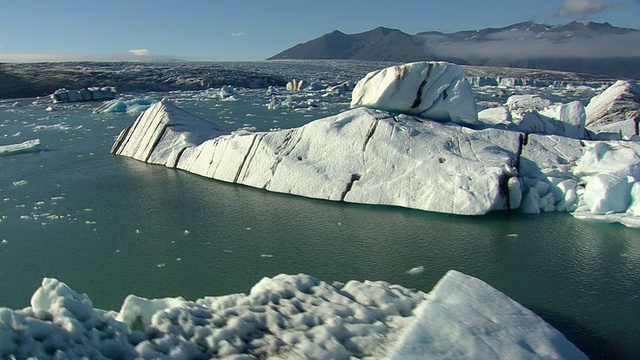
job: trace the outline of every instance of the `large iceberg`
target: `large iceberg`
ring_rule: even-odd
[[[32,139],[34,140],[29,140],[16,144],[0,145],[0,155],[6,155],[22,153],[29,152],[35,152],[40,151],[40,139]]]
[[[369,74],[361,81],[352,94],[354,108],[336,115],[314,121],[298,128],[270,132],[222,131],[212,123],[187,113],[165,101],[156,103],[120,134],[112,149],[113,154],[127,156],[146,162],[181,169],[210,178],[264,189],[270,191],[336,201],[390,205],[452,214],[479,215],[495,210],[517,209],[529,213],[560,211],[572,212],[577,218],[620,222],[628,226],[640,227],[640,200],[637,195],[639,147],[628,141],[586,141],[590,134],[585,127],[587,114],[581,103],[558,104],[533,96],[511,97],[505,107],[481,112],[481,121],[470,127],[454,123],[474,120],[450,109],[476,108],[474,98],[455,92],[464,87],[454,65],[441,63],[414,63]],[[430,110],[417,113],[433,115],[438,120],[406,114],[407,96]],[[586,171],[588,158],[599,159],[600,163]],[[622,152],[629,161],[619,162]],[[612,172],[614,166],[623,167]]]
[[[520,134],[492,129],[477,131],[454,124],[444,124],[402,114],[397,115],[365,108],[356,108],[328,118],[317,120],[299,128],[270,132],[236,132],[225,134],[216,130],[215,126],[194,116],[190,116],[163,100],[154,105],[123,132],[114,145],[112,152],[150,163],[166,165],[218,180],[247,185],[272,191],[330,200],[360,203],[393,205],[438,212],[471,215],[483,214],[493,210],[508,208],[509,179],[514,176]],[[195,135],[213,134],[207,140]]]
[[[240,359],[346,359],[369,358],[407,359],[496,358],[523,359],[586,359],[585,355],[559,332],[530,311],[480,280],[452,270],[445,275],[429,294],[378,281],[351,281],[339,289],[307,275],[281,275],[263,279],[252,288],[249,294],[235,294],[189,301],[182,298],[147,299],[131,295],[126,298],[119,312],[95,309],[88,295],[78,293],[56,279],[46,278],[31,298],[31,306],[22,310],[0,309],[0,357],[25,359],[31,357],[40,359],[85,358],[100,359],[184,359],[207,358]]]

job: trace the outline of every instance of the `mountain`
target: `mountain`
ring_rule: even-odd
[[[608,23],[574,22],[553,26],[529,22],[518,23],[506,27],[445,33],[433,31],[410,35],[399,30],[381,27],[359,34],[346,34],[337,30],[310,41],[296,45],[275,55],[267,60],[296,59],[343,59],[377,61],[408,62],[424,60],[443,60],[465,65],[496,66],[568,71],[628,79],[640,79],[640,45],[640,30],[615,27]]]

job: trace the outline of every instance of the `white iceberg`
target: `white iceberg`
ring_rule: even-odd
[[[32,139],[34,140],[29,140],[16,144],[0,145],[0,155],[6,155],[22,153],[29,152],[35,152],[40,151],[40,139]]]
[[[461,67],[445,62],[416,62],[387,68],[369,73],[354,88],[352,95],[351,107],[364,106],[377,109],[414,115],[444,122],[451,121],[457,123],[471,125],[476,124],[478,120],[477,112],[473,93]]]
[[[496,129],[474,130],[451,124],[443,124],[406,115],[398,115],[362,108],[353,109],[338,115],[314,121],[299,128],[270,132],[238,132],[223,134],[210,123],[177,109],[165,100],[154,105],[123,132],[114,145],[112,152],[150,163],[174,167],[211,178],[273,191],[329,200],[371,204],[385,204],[453,214],[478,215],[494,210],[508,208],[508,179],[516,174],[515,166],[520,134]]]
[[[145,97],[143,98],[136,98],[127,100],[125,99],[121,99],[108,101],[103,104],[97,108],[92,112],[96,113],[121,113],[136,114],[145,111],[154,103],[158,101],[150,97]]]
[[[533,313],[482,281],[455,271],[449,271],[429,294],[378,281],[351,281],[338,289],[307,275],[281,275],[263,279],[252,288],[249,294],[235,294],[189,301],[181,298],[147,299],[129,295],[118,313],[96,309],[87,295],[77,293],[56,279],[44,279],[41,286],[33,295],[30,307],[20,310],[0,308],[0,357],[51,359],[69,358],[182,359],[206,358],[281,359],[299,358],[314,359],[347,359],[370,358],[412,359],[431,358],[435,359],[466,358],[529,358],[586,359],[585,355],[560,333]]]
[[[63,88],[57,90],[52,94],[50,96],[54,103],[63,102],[72,102],[93,101],[114,99],[118,91],[113,87],[89,87],[89,88],[78,90],[68,90]]]
[[[563,335],[532,312],[480,280],[456,271],[449,271],[434,288],[425,301],[414,311],[416,319],[400,339],[388,358],[395,360],[442,359],[588,359],[573,344],[569,343]],[[456,317],[450,317],[454,312]]]
[[[609,87],[602,93],[592,98],[586,108],[587,118],[586,123],[587,127],[592,128],[622,121],[631,120],[640,121],[640,86],[634,82],[619,80]]]
[[[531,213],[558,211],[571,212],[577,218],[620,222],[628,226],[640,226],[640,217],[631,192],[640,177],[638,172],[640,152],[636,142],[618,141],[585,141],[585,109],[579,102],[556,104],[535,96],[510,97],[507,107],[482,111],[482,122],[471,128],[443,121],[469,119],[460,112],[448,112],[455,102],[462,110],[476,106],[473,98],[461,93],[451,97],[462,84],[454,65],[445,63],[414,63],[366,75],[352,95],[355,108],[337,115],[314,121],[298,128],[270,132],[222,131],[210,122],[187,113],[164,101],[155,104],[119,136],[112,149],[113,154],[127,156],[146,162],[181,169],[213,179],[246,185],[271,191],[327,200],[398,206],[429,211],[466,215],[480,215],[495,210],[518,209]],[[440,121],[399,113],[408,103],[403,97],[409,96],[420,105],[430,104],[428,112]],[[619,173],[627,182],[603,181]],[[372,110],[368,106],[381,106],[394,111]],[[532,125],[526,132],[514,131],[527,125]]]

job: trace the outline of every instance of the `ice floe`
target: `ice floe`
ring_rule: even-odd
[[[126,298],[119,312],[95,309],[88,295],[78,293],[56,279],[46,278],[32,296],[31,306],[21,310],[0,308],[0,357],[54,359],[82,357],[97,358],[183,359],[204,358],[253,359],[343,359],[366,358],[414,359],[426,357],[435,359],[468,358],[527,358],[586,359],[585,355],[560,333],[532,312],[480,280],[452,270],[445,275],[429,294],[380,281],[350,281],[339,289],[307,275],[280,275],[260,280],[249,293],[203,298],[192,302],[181,298],[147,299],[131,295]]]
[[[6,155],[22,153],[31,152],[36,152],[41,150],[40,145],[40,139],[32,139],[34,140],[29,140],[16,144],[0,145],[0,155]]]
[[[588,141],[593,135],[585,125],[589,113],[580,102],[557,103],[535,96],[511,96],[505,106],[482,110],[477,123],[476,104],[460,69],[454,65],[443,63],[414,63],[370,73],[354,89],[351,103],[355,108],[311,122],[298,128],[267,132],[223,131],[212,123],[182,111],[167,101],[156,103],[123,132],[114,144],[112,152],[150,163],[181,169],[210,178],[280,192],[315,198],[358,203],[391,205],[453,214],[478,215],[495,210],[517,209],[528,213],[568,211],[578,218],[620,222],[628,226],[637,226],[640,222],[631,193],[639,177],[636,160],[640,155],[640,148],[632,141]]]
[[[57,90],[50,96],[54,103],[63,102],[79,102],[88,101],[107,100],[115,98],[117,91],[114,87],[89,87],[89,88],[78,90],[68,90],[63,88]]]

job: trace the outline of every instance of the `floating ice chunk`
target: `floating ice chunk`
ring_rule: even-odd
[[[4,145],[0,145],[0,155],[6,155],[22,153],[31,152],[35,152],[40,151],[40,139],[34,139],[32,140],[28,140],[21,143],[15,144]]]
[[[483,214],[491,210],[507,208],[508,178],[515,176],[516,158],[520,141],[520,133],[495,129],[474,130],[451,124],[444,124],[404,115],[398,115],[362,108],[352,109],[335,116],[314,121],[300,128],[271,132],[216,134],[212,124],[193,116],[188,119],[184,112],[163,101],[156,104],[138,118],[128,131],[124,131],[111,150],[116,154],[129,156],[139,160],[174,167],[219,180],[244,184],[272,191],[338,201],[402,206],[432,211],[471,215]],[[211,139],[197,143],[177,140],[204,135],[201,129],[209,129]]]
[[[115,88],[111,87],[89,87],[89,88],[78,90],[68,90],[63,88],[57,90],[52,94],[50,96],[54,103],[63,102],[73,102],[92,101],[112,99],[116,96],[117,92]]]
[[[354,88],[352,95],[351,107],[363,106],[393,112],[399,112],[445,122],[451,121],[455,123],[468,124],[476,124],[478,119],[475,101],[471,88],[465,77],[462,68],[456,65],[444,62],[417,62],[388,68],[368,73]]]
[[[27,180],[20,180],[12,182],[13,185],[16,186],[23,186],[29,183],[28,182]]]
[[[417,266],[419,267],[415,267],[407,271],[406,273],[410,275],[418,275],[423,273],[425,269],[424,270],[424,266]]]
[[[528,356],[546,355],[552,358],[583,358],[582,354],[559,333],[531,312],[483,282],[456,272],[449,272],[438,284],[430,295],[382,282],[350,282],[338,289],[306,275],[282,275],[263,279],[251,289],[249,295],[239,294],[205,298],[192,302],[180,298],[146,299],[131,295],[126,298],[118,314],[94,309],[87,295],[77,293],[55,279],[45,279],[32,298],[32,307],[22,310],[0,309],[0,356],[23,358],[49,358],[51,346],[56,348],[58,357],[80,355],[92,358],[219,358],[229,355],[246,356],[258,354],[266,358],[384,358],[395,341],[400,339],[390,358],[422,358],[430,351],[438,353],[447,344],[445,355],[432,358],[447,358],[447,354],[494,355],[498,358],[511,358],[529,349]]]
[[[452,270],[445,275],[434,288],[427,300],[422,303],[416,311],[416,320],[400,338],[387,358],[394,360],[423,359],[587,359],[587,357],[560,333],[535,314],[482,281]]]
[[[513,95],[508,98],[506,104],[507,108],[510,110],[511,114],[521,119],[523,115],[527,112],[536,111],[540,111],[551,106],[552,104],[551,100],[544,99],[537,95],[526,94],[528,95]]]

